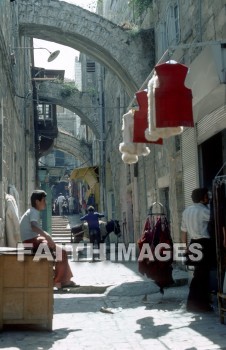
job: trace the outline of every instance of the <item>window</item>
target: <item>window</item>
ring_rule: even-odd
[[[176,135],[175,138],[175,150],[176,152],[180,151],[181,147],[181,139],[180,135]]]
[[[159,60],[167,49],[170,47],[168,46],[173,46],[177,45],[180,41],[180,33],[179,12],[179,8],[178,4],[174,2],[174,3],[169,6],[166,11],[165,14],[162,19],[157,28],[156,32],[158,47],[158,55],[157,60]]]
[[[51,105],[44,104],[40,104],[37,106],[38,112],[38,119],[41,120],[50,120],[52,116],[52,110]]]
[[[95,72],[95,62],[87,61],[86,66],[86,70],[88,73],[93,72]]]
[[[179,10],[178,5],[173,5],[169,7],[167,13],[167,36],[168,46],[174,45],[178,44],[180,40],[179,21]]]

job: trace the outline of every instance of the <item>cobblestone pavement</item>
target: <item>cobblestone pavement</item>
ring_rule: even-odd
[[[82,286],[72,291],[54,293],[54,305],[53,328],[52,332],[30,329],[6,329],[0,333],[0,348],[15,350],[75,349],[82,350],[125,350],[129,349],[180,350],[196,350],[226,349],[226,325],[220,324],[217,308],[216,300],[214,300],[216,311],[212,313],[188,313],[185,309],[186,298],[188,293],[187,272],[174,268],[173,275],[176,285],[166,289],[164,295],[159,294],[159,288],[150,280],[145,278],[138,273],[136,262],[128,262],[124,263],[105,261],[91,263],[87,262],[75,262],[71,260],[70,264],[74,273],[74,280]]]

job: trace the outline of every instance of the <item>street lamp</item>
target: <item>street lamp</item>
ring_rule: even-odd
[[[33,50],[38,49],[47,50],[49,53],[50,54],[47,61],[50,62],[51,62],[57,58],[60,53],[60,50],[55,50],[57,51],[52,52],[46,48],[42,47],[37,47],[39,48],[33,47],[14,47],[13,50],[16,49],[31,49]]]

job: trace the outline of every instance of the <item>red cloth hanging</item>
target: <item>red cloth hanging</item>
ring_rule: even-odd
[[[186,66],[178,63],[164,63],[155,66],[155,70],[159,80],[159,86],[155,90],[155,99],[156,121],[156,128],[171,127],[183,126],[190,127],[194,127],[192,105],[192,90],[184,86],[184,81],[186,77],[188,69]]]
[[[139,111],[135,111],[134,114],[134,129],[133,142],[136,143],[149,143],[162,144],[163,142],[161,138],[154,142],[152,141],[148,141],[145,137],[145,131],[148,127],[147,115],[148,113],[148,104],[147,91],[143,90],[145,91],[140,91],[136,92],[136,97],[139,107]]]
[[[173,251],[173,243],[170,232],[167,220],[164,214],[157,219],[156,223],[150,221],[152,216],[148,217],[144,225],[143,231],[141,236],[137,243],[140,251],[141,251],[144,243],[148,243],[153,253],[158,243],[167,243],[170,248],[171,256],[170,260],[164,261],[158,261],[157,259],[153,261],[149,261],[146,259],[138,262],[138,269],[140,273],[155,281],[155,283],[159,286],[161,291],[165,287],[172,285],[174,283],[172,275]]]

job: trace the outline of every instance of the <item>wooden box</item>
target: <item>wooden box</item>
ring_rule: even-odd
[[[41,259],[38,261],[34,261],[34,255],[24,255],[24,261],[18,261],[17,253],[8,253],[0,253],[0,328],[1,330],[4,324],[38,324],[43,326],[48,330],[52,330],[53,306],[53,263],[45,259]]]

